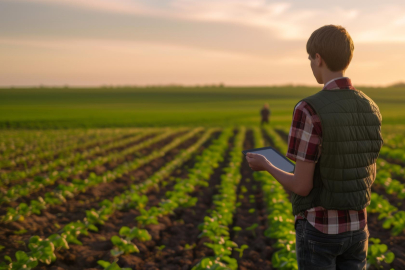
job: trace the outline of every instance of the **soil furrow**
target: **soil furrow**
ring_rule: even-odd
[[[83,159],[80,159],[80,161],[85,160],[91,160],[101,156],[105,156],[110,154],[114,152],[119,152],[126,148],[131,147],[158,135],[158,133],[152,133],[154,134],[149,134],[135,141],[134,141],[122,146],[116,147],[103,151],[102,151],[91,156],[89,156]],[[22,184],[33,180],[33,177],[28,177],[23,179],[14,181],[10,181],[10,183],[6,184],[7,188],[17,184]],[[70,166],[74,166],[76,161],[72,161],[64,165],[60,165],[51,170],[53,171],[62,171],[65,167]],[[44,171],[35,175],[36,176],[42,176],[46,177],[48,175],[48,171]],[[127,139],[125,138],[120,138],[119,140],[123,139]]]
[[[260,183],[254,180],[253,175],[253,171],[249,166],[245,157],[241,167],[242,178],[238,188],[238,202],[240,205],[234,215],[234,221],[232,227],[240,227],[240,231],[231,230],[231,239],[238,244],[239,248],[246,244],[249,247],[243,251],[242,258],[240,253],[234,249],[232,256],[238,260],[238,265],[240,270],[251,269],[255,269],[260,270],[271,269],[271,256],[274,250],[271,246],[271,240],[264,236],[264,232],[266,228],[266,210],[263,201],[263,194],[260,187]],[[244,149],[249,149],[254,148],[252,130],[248,130],[246,136],[244,145]]]
[[[29,204],[31,200],[36,199],[40,196],[43,197],[45,193],[53,191],[59,184],[65,185],[69,183],[73,179],[86,179],[92,171],[93,172],[98,175],[99,175],[108,170],[113,170],[114,168],[127,161],[130,161],[136,158],[146,155],[156,149],[158,149],[173,140],[173,138],[183,135],[187,131],[182,131],[182,132],[171,135],[163,140],[157,142],[139,150],[138,152],[128,155],[120,157],[120,158],[115,160],[109,161],[100,166],[95,167],[82,172],[81,174],[68,177],[66,180],[62,179],[57,179],[53,185],[49,185],[37,191],[26,196],[21,197],[15,201],[9,203],[4,203],[0,208],[0,215],[4,215],[6,212],[8,207],[17,207],[21,203],[25,203]],[[136,144],[132,144],[124,147],[129,147]],[[147,139],[147,138],[137,142],[139,143]]]
[[[36,146],[30,150],[29,150],[15,154],[15,152],[10,152],[10,155],[4,158],[13,158],[13,159],[28,155],[35,154],[38,152],[52,150],[56,149],[58,147],[62,147],[66,145],[67,145],[67,141],[70,140],[75,139],[75,137],[81,136],[76,134],[77,135],[69,135],[69,137],[63,138],[58,137],[57,139],[53,138],[53,139],[48,138],[46,141],[42,140],[43,141],[38,144],[36,140]],[[87,135],[83,136],[77,140],[77,142],[82,141],[80,142],[84,142],[83,138],[84,139],[88,138],[93,137],[96,135],[94,134],[90,134],[92,135]],[[46,146],[44,147],[45,144],[49,144],[49,143],[53,145],[50,147]],[[21,148],[26,149],[30,147],[23,146],[18,147]],[[2,150],[0,154],[5,154]],[[32,144],[35,142],[30,142]],[[41,147],[40,149],[38,148]]]
[[[221,179],[222,169],[229,163],[229,153],[233,144],[235,134],[234,130],[234,135],[228,141],[228,148],[225,154],[225,158],[214,171],[210,178],[208,187],[197,186],[191,195],[198,198],[198,200],[195,206],[187,208],[177,208],[174,215],[167,216],[160,219],[160,225],[156,226],[151,230],[152,240],[152,245],[143,245],[144,254],[137,255],[138,264],[129,263],[125,257],[122,258],[122,264],[135,269],[146,269],[150,270],[155,269],[190,269],[192,265],[196,264],[201,258],[206,256],[204,246],[205,239],[199,239],[198,236],[201,232],[197,227],[203,222],[208,210],[212,208],[213,195],[217,193],[217,187],[220,183]],[[161,247],[164,246],[163,251],[158,251],[157,247]]]
[[[107,183],[103,183],[94,187],[89,188],[86,192],[78,194],[73,199],[68,199],[66,203],[60,205],[56,205],[42,211],[41,216],[32,215],[28,217],[22,222],[15,222],[7,224],[0,224],[0,242],[5,242],[6,248],[0,253],[0,257],[6,255],[13,254],[17,250],[24,250],[24,241],[27,241],[31,235],[37,235],[46,237],[55,232],[61,227],[72,221],[81,220],[85,217],[85,210],[89,210],[92,208],[97,208],[100,201],[106,199],[111,199],[115,196],[121,194],[129,185],[138,183],[146,179],[181,151],[196,142],[203,132],[198,133],[198,134],[182,143],[177,147],[168,152],[165,156],[156,159],[127,174],[113,182]],[[141,154],[146,155],[152,150],[163,146],[164,143],[154,145],[153,149],[144,149]],[[26,230],[22,235],[16,235],[15,232],[21,230]]]
[[[278,129],[274,129],[279,136],[287,143],[288,141],[288,134],[286,133],[282,130]]]
[[[400,160],[395,159],[387,157],[388,156],[380,156],[389,163],[401,166],[401,167],[405,167],[405,162]]]
[[[103,226],[99,226],[99,231],[95,233],[91,232],[88,236],[82,237],[83,246],[71,245],[71,249],[57,252],[57,259],[50,269],[84,269],[98,266],[96,261],[101,260],[112,261],[110,251],[113,247],[110,240],[113,235],[118,235],[119,229],[123,226],[127,226],[131,228],[137,225],[135,217],[139,215],[139,210],[127,209],[126,210],[116,211]],[[160,225],[149,225],[147,228],[153,239],[149,241],[142,243],[136,240],[134,242],[140,250],[140,254],[121,255],[119,265],[128,264],[135,269],[143,269],[144,262],[142,258],[148,256],[153,256],[156,251],[155,247],[160,238],[160,231],[170,219],[166,217],[159,219]],[[184,178],[188,176],[187,168],[192,168],[196,161],[196,157],[218,137],[220,133],[216,131],[208,141],[203,144],[192,158],[183,164],[182,167],[173,172],[165,181],[179,177]],[[175,181],[169,181],[169,184],[157,190],[151,189],[147,194],[149,200],[146,209],[153,206],[157,206],[167,191],[172,190]],[[142,176],[142,181],[148,178],[151,174]],[[45,265],[39,269],[48,269]],[[140,268],[136,268],[135,265],[141,265]]]
[[[16,171],[23,170],[31,168],[33,166],[41,164],[45,164],[67,154],[65,150],[62,152],[56,153],[52,156],[45,158],[30,160],[24,162],[20,162],[13,167],[5,167],[1,169],[7,171],[9,171],[7,170]],[[85,146],[82,145],[86,143],[86,141],[80,141],[81,145],[76,146],[77,147],[69,151],[68,154],[74,153],[78,153],[95,147],[100,145],[109,143],[115,140],[118,140],[125,139],[131,136],[133,136],[136,134],[127,134],[123,135],[119,135],[121,136],[111,138],[103,142],[103,138],[99,138],[99,140],[89,145]],[[90,141],[93,138],[89,138]]]
[[[374,192],[380,195],[383,195],[391,204],[392,205],[398,208],[399,211],[405,211],[405,204],[403,204],[403,199],[399,199],[397,196],[397,194],[388,194],[385,189],[384,186],[377,184],[373,184],[372,187],[372,192]]]
[[[266,131],[262,128],[260,129],[263,139],[264,137],[264,145],[265,147],[270,146],[274,146],[274,144],[272,140],[268,135]]]
[[[382,244],[386,244],[388,246],[388,250],[393,252],[395,254],[395,258],[393,262],[389,265],[383,262],[383,270],[388,270],[393,268],[396,269],[403,269],[405,264],[405,235],[391,236],[391,230],[384,229],[382,226],[382,220],[378,220],[378,214],[374,214],[368,213],[367,219],[367,223],[369,230],[370,234],[370,238],[379,238]]]

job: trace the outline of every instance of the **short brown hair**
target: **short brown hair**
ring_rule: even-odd
[[[325,62],[328,68],[332,71],[337,71],[346,70],[351,61],[353,55],[354,45],[350,35],[345,28],[339,25],[326,25],[318,29],[313,32],[307,42],[306,49],[311,58],[315,58],[315,54],[318,53],[322,58]]]

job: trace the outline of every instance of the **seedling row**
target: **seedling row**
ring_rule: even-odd
[[[136,129],[129,131],[111,132],[99,138],[88,135],[88,140],[67,144],[64,149],[81,149],[78,153],[62,156],[53,160],[49,154],[42,155],[44,165],[49,165],[49,171],[36,164],[25,170],[26,175],[19,177],[8,174],[3,186],[2,206],[2,218],[0,239],[6,244],[0,244],[1,269],[46,269],[50,268],[77,269],[91,268],[104,269],[297,269],[295,250],[296,239],[288,193],[268,172],[252,172],[240,151],[244,149],[272,145],[285,154],[287,148],[286,141],[288,130],[284,128],[261,128],[240,126],[233,128],[204,128]],[[401,157],[397,154],[383,154],[378,163],[378,173],[369,208],[370,237],[368,261],[370,269],[398,269],[405,257],[400,244],[400,238],[404,231],[404,212],[401,205],[394,205],[393,198],[401,198],[403,191],[403,171]],[[6,140],[27,149],[14,157],[28,157],[30,152],[39,150],[40,145],[29,147],[37,137],[30,138],[26,144],[9,136]],[[13,155],[9,147],[0,148],[8,155]],[[50,132],[48,141],[57,140],[57,136]],[[53,147],[43,151],[50,154]],[[395,143],[400,144],[399,139],[395,138]]]

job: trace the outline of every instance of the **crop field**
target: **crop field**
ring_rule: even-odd
[[[295,231],[289,193],[268,172],[253,172],[241,152],[245,149],[273,146],[285,154],[292,109],[299,98],[314,90],[291,89],[293,93],[279,97],[279,104],[274,98],[273,91],[262,99],[257,90],[255,100],[246,100],[246,106],[239,110],[232,107],[244,103],[242,90],[237,98],[226,88],[219,91],[219,97],[208,97],[202,88],[199,97],[201,104],[194,100],[188,105],[188,97],[180,95],[166,102],[186,105],[177,108],[163,105],[153,119],[156,107],[141,102],[151,98],[140,95],[131,111],[129,102],[122,101],[122,110],[113,117],[94,109],[91,114],[86,114],[79,105],[73,106],[71,100],[72,114],[67,114],[68,102],[64,98],[52,115],[34,110],[38,105],[35,100],[12,98],[12,90],[0,90],[13,113],[0,116],[0,193],[0,269],[180,269],[297,269],[295,250]],[[381,98],[383,119],[386,111],[388,124],[382,126],[384,141],[377,164],[377,176],[372,188],[371,203],[367,210],[369,232],[368,269],[405,269],[405,129],[401,122],[403,114],[395,114],[402,96],[396,100],[393,92],[382,94],[374,99]],[[272,112],[271,125],[260,126],[256,115],[260,107],[252,115],[248,110],[264,102],[269,102]],[[119,103],[102,103],[108,112],[112,106],[119,108]],[[126,113],[135,118],[130,121],[121,119]],[[142,118],[137,104],[146,110]],[[104,127],[116,119],[116,126]],[[181,118],[182,109],[191,112],[185,115]],[[167,97],[156,97],[162,104]],[[52,105],[40,105],[51,111]],[[229,95],[230,103],[224,102]]]
[[[35,129],[68,128],[154,127],[178,126],[222,126],[256,125],[260,123],[259,111],[265,102],[269,104],[271,111],[271,124],[290,126],[294,106],[300,99],[320,91],[320,87],[283,86],[261,87],[202,86],[198,87],[151,87],[123,87],[87,88],[26,88],[0,89],[0,128],[24,128]],[[391,125],[405,125],[405,86],[383,88],[358,87],[375,101],[376,101],[382,113],[384,126]]]
[[[288,194],[269,173],[252,171],[241,153],[243,149],[272,145],[285,153],[288,127],[264,128],[239,126],[231,128],[129,128],[31,132],[29,137],[19,131],[2,131],[1,183],[0,228],[1,257],[5,258],[2,267],[14,269],[36,267],[40,269],[85,269],[92,268],[117,269],[124,267],[135,269],[203,269],[208,265],[224,265],[232,269],[296,269],[294,228]],[[396,147],[404,142],[404,136],[390,136],[381,152],[377,178],[373,186],[372,203],[368,208],[370,237],[369,262],[373,267],[382,266],[401,269],[405,261],[404,231],[405,227],[404,190],[405,174],[402,166],[405,162],[405,151]]]

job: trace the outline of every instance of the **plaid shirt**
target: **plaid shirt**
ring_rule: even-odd
[[[317,163],[321,153],[320,143],[322,134],[321,122],[319,117],[310,105],[303,100],[295,107],[292,124],[290,130],[288,140],[288,151],[286,156],[294,161],[298,160]],[[321,232],[327,234],[335,234],[362,229],[366,226],[367,220],[367,215],[366,208],[360,211],[352,210],[327,210],[320,206],[317,206],[302,212],[295,216],[295,221],[306,218],[308,222]],[[345,77],[340,77],[332,80],[327,83],[322,90],[347,89],[356,89],[352,86],[350,78]]]

